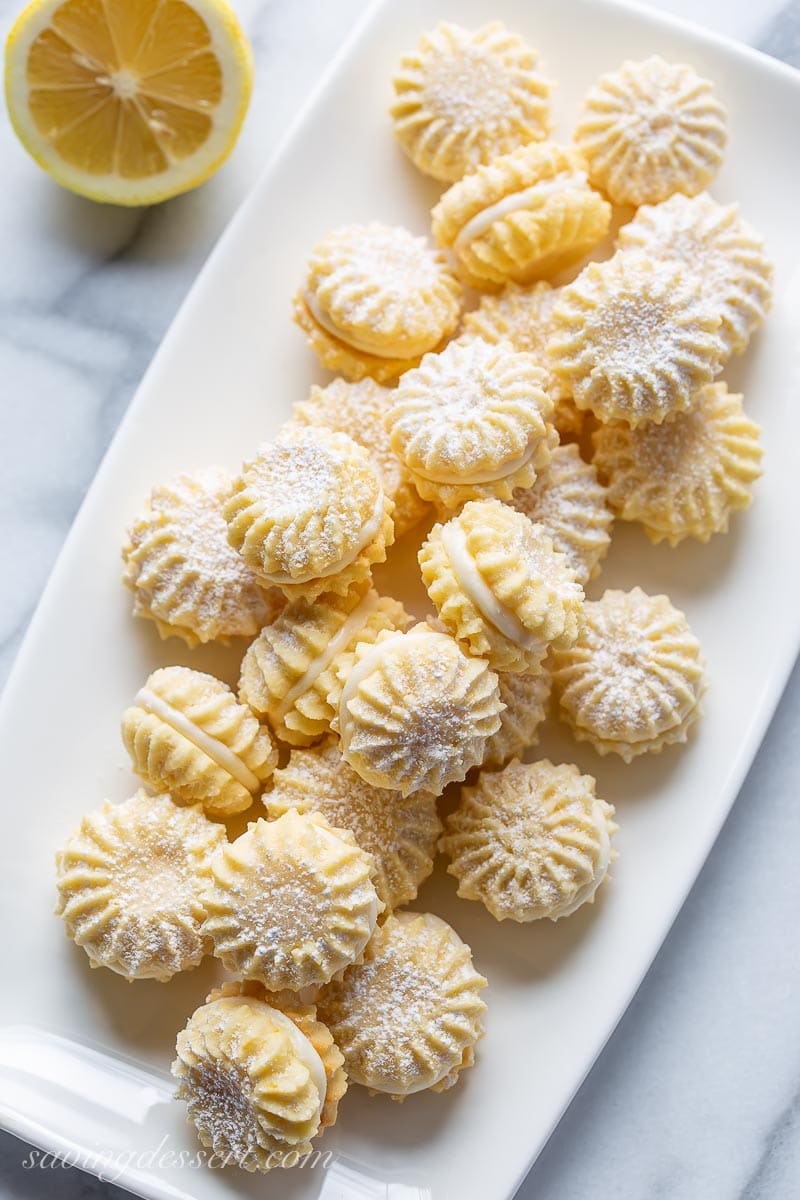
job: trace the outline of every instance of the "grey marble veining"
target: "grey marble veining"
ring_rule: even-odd
[[[800,717],[800,674],[797,668],[737,804],[689,899],[639,993],[519,1193],[523,1200],[791,1200],[800,1197],[800,962],[794,933],[800,908],[796,847],[800,844],[800,757],[796,746]],[[363,6],[363,0],[238,0],[238,8],[257,53],[256,91],[240,145],[224,171],[201,190],[144,213],[93,207],[56,189],[19,149],[3,113],[0,123],[0,226],[4,237],[0,294],[0,536],[5,581],[0,596],[0,682],[4,679],[52,564],[95,469],[154,351],[203,261],[278,139]],[[800,0],[781,5],[770,0],[661,0],[658,7],[728,34],[800,67]],[[0,1133],[0,1196],[15,1200],[120,1200],[125,1193],[74,1170],[24,1170],[25,1145]],[[20,3],[0,0],[0,29],[4,36]]]

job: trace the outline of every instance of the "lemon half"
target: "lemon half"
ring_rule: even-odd
[[[252,57],[249,44],[232,10],[221,0],[34,0],[17,19],[6,44],[6,96],[12,123],[27,152],[61,185],[95,200],[124,205],[148,205],[199,185],[211,176],[232,150],[244,119],[252,87]]]

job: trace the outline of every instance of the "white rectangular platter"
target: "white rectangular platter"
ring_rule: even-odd
[[[5,818],[0,858],[5,968],[0,997],[0,1121],[40,1147],[97,1158],[96,1166],[142,1196],[223,1200],[239,1197],[499,1200],[512,1194],[620,1017],[669,928],[735,797],[786,681],[800,638],[800,559],[797,530],[800,267],[799,168],[800,77],[760,56],[644,11],[595,0],[389,0],[371,9],[211,258],[156,357],[81,511],[26,639],[0,710],[0,772]],[[269,438],[318,374],[288,311],[310,245],[337,223],[378,219],[425,232],[437,188],[419,178],[394,145],[386,112],[395,61],[433,21],[445,16],[471,26],[499,17],[539,47],[557,80],[557,135],[568,138],[581,96],[595,77],[627,58],[655,53],[688,61],[715,80],[730,115],[731,145],[713,194],[740,201],[744,215],[766,234],[777,267],[774,312],[745,360],[727,374],[764,430],[766,472],[751,510],[708,546],[651,547],[639,530],[618,528],[607,564],[593,591],[634,584],[671,594],[703,641],[711,683],[703,720],[688,746],[627,766],[599,757],[558,730],[546,729],[541,751],[596,775],[599,793],[617,805],[619,862],[597,905],[557,925],[499,926],[477,905],[459,901],[442,870],[423,888],[417,905],[444,914],[473,947],[478,965],[489,979],[487,1030],[475,1068],[447,1095],[419,1095],[400,1107],[352,1089],[322,1147],[333,1152],[331,1164],[267,1177],[178,1165],[177,1156],[197,1148],[180,1106],[170,1099],[169,1067],[175,1035],[214,977],[211,963],[167,985],[126,982],[108,972],[91,972],[54,917],[53,852],[86,810],[134,788],[118,733],[119,715],[153,666],[181,660],[237,678],[237,654],[183,649],[129,616],[130,599],[118,581],[121,533],[153,482],[215,460],[233,468],[255,443]],[[413,545],[397,552],[412,567]],[[403,592],[423,613],[422,596]]]

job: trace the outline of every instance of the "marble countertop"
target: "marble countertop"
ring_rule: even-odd
[[[800,752],[800,674],[797,667],[731,817],[638,995],[518,1194],[524,1200],[788,1200],[800,1196],[800,965],[794,934],[800,908],[800,874],[795,863],[800,836]],[[0,286],[0,367],[4,396],[0,411],[0,541],[4,576],[0,597],[0,684],[5,677],[65,535],[111,437],[151,357],[207,254],[285,128],[365,4],[363,0],[238,0],[236,5],[255,48],[257,67],[253,104],[237,152],[220,175],[199,191],[148,212],[105,210],[59,191],[17,145],[4,112],[0,121],[0,226],[5,232]],[[800,0],[659,0],[658,7],[740,39],[800,67]],[[24,1144],[0,1132],[0,1195],[13,1200],[120,1198],[125,1194],[74,1170],[26,1171]],[[21,0],[0,0],[0,30],[4,38]]]

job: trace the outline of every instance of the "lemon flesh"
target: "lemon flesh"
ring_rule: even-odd
[[[6,48],[6,93],[11,120],[24,146],[42,167],[61,184],[93,199],[127,205],[152,204],[203,183],[232,151],[248,105],[252,84],[252,60],[249,45],[232,11],[219,0],[34,0],[11,29]]]

